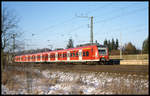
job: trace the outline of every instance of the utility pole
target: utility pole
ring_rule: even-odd
[[[91,16],[91,44],[93,44],[93,16]]]
[[[93,42],[93,16],[90,17],[86,16],[79,16],[75,15],[78,17],[83,18],[90,18],[91,19],[91,23],[90,28],[91,29],[90,32],[90,42],[92,46]]]
[[[121,36],[121,31],[120,33],[120,59],[122,59],[122,47]]]

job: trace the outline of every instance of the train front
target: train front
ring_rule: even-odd
[[[97,46],[99,55],[99,58],[100,62],[108,62],[109,60],[109,55],[107,46],[102,45],[98,45],[100,46]]]

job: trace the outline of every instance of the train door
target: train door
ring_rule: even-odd
[[[30,54],[28,57],[28,62],[30,62]]]
[[[40,62],[41,58],[41,55],[39,53],[37,56],[37,62]]]
[[[35,62],[35,55],[32,55],[32,61]]]
[[[67,51],[67,61],[71,60],[70,59],[70,51]]]
[[[83,50],[79,49],[79,61],[83,60],[82,59],[82,51]]]

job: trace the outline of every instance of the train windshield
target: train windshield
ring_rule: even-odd
[[[98,48],[99,55],[106,55],[107,53],[107,48],[103,48],[99,47]]]

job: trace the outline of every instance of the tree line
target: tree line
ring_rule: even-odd
[[[124,55],[125,54],[140,54],[141,53],[148,54],[149,50],[149,37],[143,41],[142,50],[136,48],[135,45],[134,45],[130,42],[129,42],[126,44],[121,47],[123,48],[120,47],[119,48],[119,42],[117,38],[115,42],[114,38],[112,38],[111,42],[110,40],[106,40],[106,38],[103,43],[103,44],[107,46],[109,50],[109,54],[114,55],[119,55],[120,53],[120,48],[121,48]]]
[[[121,48],[119,44],[119,40],[117,39],[116,38],[115,41],[113,37],[112,40],[109,40],[105,39],[103,43],[103,45],[107,46],[109,51],[109,54],[112,55],[119,55],[120,53],[120,47],[122,50],[122,52],[124,55],[129,54],[139,54],[143,53],[144,54],[148,54],[149,50],[149,37],[143,41],[142,50],[136,48],[135,45],[134,46],[131,42],[127,42],[129,43],[123,45],[122,48]],[[68,42],[67,46],[66,44],[66,49],[70,48],[74,48],[73,40],[71,39],[69,39]]]

